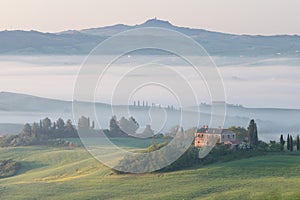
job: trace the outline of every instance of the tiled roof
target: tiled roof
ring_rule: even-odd
[[[213,128],[203,128],[203,127],[199,129],[198,128],[197,133],[203,133],[218,134],[232,134],[233,132],[227,129]]]

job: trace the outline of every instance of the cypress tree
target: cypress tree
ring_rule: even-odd
[[[283,135],[281,133],[280,140],[281,148],[280,146],[281,150],[282,152],[284,150],[284,146],[285,142],[283,138]]]
[[[287,150],[290,150],[290,137],[288,133],[287,140]]]
[[[259,145],[258,144],[258,140],[257,127],[255,121],[252,119],[249,124],[248,129],[248,136],[250,145],[255,146]]]
[[[254,140],[254,145],[258,145],[258,136],[256,123],[254,123],[254,136],[253,134]]]
[[[290,136],[290,151],[293,151],[293,138],[294,137]]]
[[[297,151],[299,151],[300,149],[300,144],[299,135],[297,135]]]

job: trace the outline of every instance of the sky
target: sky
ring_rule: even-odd
[[[170,21],[174,25],[181,26],[199,28],[215,31],[239,34],[264,35],[287,34],[293,35],[295,34],[300,35],[300,16],[299,12],[300,4],[300,0],[183,0],[178,1],[170,0],[125,0],[41,0],[0,0],[0,30],[35,30],[45,32],[57,32],[67,30],[74,30],[112,25],[121,23],[131,25],[140,24],[151,18],[157,17],[157,18]]]

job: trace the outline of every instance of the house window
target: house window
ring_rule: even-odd
[[[228,136],[229,139],[230,137],[230,135],[226,135]]]
[[[232,135],[232,139],[233,138],[236,136]]]
[[[222,135],[223,140],[224,139],[224,135]]]

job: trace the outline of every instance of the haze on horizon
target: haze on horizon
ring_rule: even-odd
[[[300,109],[299,104],[300,95],[299,92],[300,81],[299,83],[300,68],[292,64],[294,59],[285,59],[285,65],[272,65],[278,61],[278,59],[267,59],[271,62],[260,65],[252,65],[251,60],[246,62],[242,65],[237,65],[229,58],[223,61],[215,58],[216,63],[222,66],[222,62],[230,63],[224,66],[218,68],[223,79],[227,103],[240,104],[247,107],[256,107],[267,108],[265,107]],[[74,84],[84,56],[25,56],[2,56],[0,63],[0,91],[12,92],[71,101],[73,96]],[[197,92],[199,101],[210,103],[210,98],[205,87],[202,82],[191,75],[190,80],[194,87],[204,92]],[[112,72],[108,74],[107,80],[115,80],[123,73],[118,66]],[[110,103],[110,99],[105,97],[112,91],[108,88],[103,90],[101,94],[106,95],[98,102]],[[138,99],[149,99],[153,97],[151,91],[146,90],[146,93],[140,93]],[[162,99],[159,95],[157,102],[165,104],[169,104],[165,98],[164,94]],[[185,71],[188,76],[189,72],[185,66],[176,66],[177,70]],[[146,74],[149,76],[155,76],[152,74]],[[132,76],[135,79],[140,76]],[[116,102],[122,104],[122,102]]]
[[[300,20],[299,13],[300,1],[296,0],[247,0],[243,1],[235,0],[220,1],[216,0],[205,0],[169,1],[161,1],[157,0],[149,1],[130,0],[126,1],[110,0],[91,0],[87,1],[79,0],[63,0],[59,2],[47,0],[43,1],[35,0],[2,0],[0,4],[0,30],[35,30],[45,32],[58,32],[68,30],[78,30],[87,28],[100,27],[118,24],[126,24],[131,25],[140,24],[151,18],[157,17],[157,18],[169,21],[173,24],[179,26],[198,28],[221,32],[238,34],[267,35],[286,34],[293,35],[295,34],[300,35]]]

